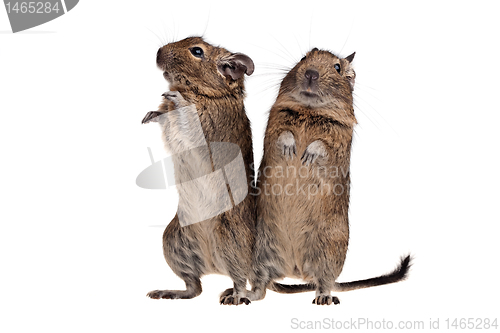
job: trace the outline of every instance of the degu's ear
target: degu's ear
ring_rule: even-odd
[[[354,60],[355,52],[353,53],[345,58],[345,59],[349,64],[347,68],[346,67],[345,75],[349,82],[352,90],[354,90],[355,78],[356,75],[351,65],[353,58]]]
[[[250,75],[254,72],[254,64],[251,58],[241,53],[233,53],[228,56],[221,58],[217,66],[220,73],[228,78],[230,76],[233,80],[237,80],[245,74]]]
[[[345,58],[349,63],[352,63],[352,59],[353,60],[356,53],[357,52],[353,52],[353,53]]]

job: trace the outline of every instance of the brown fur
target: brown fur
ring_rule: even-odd
[[[330,52],[312,49],[283,79],[277,99],[271,110],[264,140],[264,154],[259,172],[257,207],[257,236],[253,257],[254,275],[251,280],[253,288],[249,298],[256,300],[264,297],[266,287],[281,292],[316,290],[315,304],[339,304],[338,298],[330,295],[330,290],[345,290],[366,287],[370,284],[359,281],[348,286],[334,282],[342,271],[348,246],[349,236],[348,212],[350,177],[349,169],[353,128],[356,123],[353,107],[352,93],[355,77],[351,64],[353,55],[341,60]],[[272,282],[283,277],[301,278],[309,283],[301,286],[285,286]],[[403,279],[409,266],[409,261],[393,274],[402,273],[397,280]],[[371,281],[371,285],[394,282],[395,278]]]
[[[253,71],[253,62],[245,55],[232,53],[223,48],[212,46],[199,37],[193,37],[165,45],[158,51],[157,66],[164,71],[164,76],[170,84],[170,90],[179,92],[183,105],[194,104],[200,119],[206,142],[230,142],[238,145],[241,149],[249,185],[254,174],[251,167],[253,163],[252,140],[250,124],[244,109],[244,73],[250,75]],[[229,275],[235,283],[231,293],[225,292],[219,301],[224,304],[233,304],[250,303],[246,296],[246,283],[251,267],[251,250],[254,242],[255,198],[249,195],[240,204],[228,211],[208,220],[181,227],[177,214],[167,227],[163,235],[163,248],[166,261],[174,272],[186,282],[186,291],[158,290],[147,293],[150,298],[192,298],[202,293],[200,277],[206,274],[215,273]],[[173,101],[172,93],[166,93],[158,112],[148,113],[142,123],[150,122],[158,113],[169,112],[177,107]],[[178,129],[172,129],[163,134],[167,149],[183,142],[176,135]],[[197,58],[190,51],[194,46],[204,49],[203,57]],[[176,176],[185,171],[175,167]],[[195,168],[198,166],[186,165],[182,168]]]

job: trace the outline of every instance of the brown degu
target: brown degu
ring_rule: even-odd
[[[252,166],[253,162],[252,139],[250,124],[244,109],[244,75],[252,75],[254,68],[253,62],[248,56],[211,45],[199,37],[192,37],[165,45],[158,50],[156,62],[169,84],[170,91],[166,92],[158,111],[147,113],[142,122],[147,123],[153,121],[159,121],[166,150],[178,156],[173,162],[176,183],[182,183],[213,172],[215,160],[207,146],[213,143],[230,143],[240,148],[246,174],[245,191],[250,191],[250,183],[253,178]],[[186,284],[186,290],[155,290],[148,293],[149,297],[156,299],[188,299],[199,295],[202,291],[200,278],[204,275],[214,273],[228,275],[233,281],[233,287],[222,293],[219,301],[223,304],[241,304],[250,302],[246,295],[246,285],[251,269],[251,253],[254,241],[255,213],[255,196],[248,195],[241,202],[230,209],[209,218],[200,218],[201,222],[183,225],[182,218],[197,218],[189,215],[201,208],[212,209],[211,205],[203,204],[208,199],[216,203],[220,199],[216,189],[193,181],[194,185],[184,186],[179,192],[179,207],[176,215],[163,232],[163,250],[165,259],[171,268]],[[191,152],[190,159],[186,159],[185,151]],[[181,211],[182,197],[185,209]],[[222,185],[214,181],[214,185]]]
[[[339,299],[331,295],[331,291],[345,291],[397,282],[406,278],[411,262],[411,256],[403,257],[397,268],[391,273],[374,278],[346,283],[337,283],[336,280],[342,271],[348,247],[349,235],[348,208],[349,204],[351,143],[356,120],[353,107],[353,93],[355,74],[352,64],[354,53],[346,58],[339,58],[330,52],[313,48],[290,70],[282,81],[277,99],[271,109],[264,141],[264,153],[258,176],[256,187],[258,194],[257,201],[256,242],[253,254],[253,274],[251,278],[252,290],[249,294],[251,301],[265,298],[266,288],[283,293],[292,293],[316,290],[316,295],[312,303],[320,305],[339,304]],[[274,282],[285,277],[298,278],[307,282],[302,285],[285,285]]]

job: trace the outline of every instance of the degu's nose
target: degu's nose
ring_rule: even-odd
[[[319,78],[319,74],[318,72],[314,70],[308,69],[305,73],[305,78],[310,82],[318,79]]]

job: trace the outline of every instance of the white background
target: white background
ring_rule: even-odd
[[[292,331],[291,319],[308,320],[367,318],[373,321],[423,321],[428,328],[430,318],[440,320],[440,328],[445,328],[447,318],[493,318],[498,315],[498,271],[499,131],[500,109],[498,99],[500,66],[498,9],[494,2],[416,2],[412,4],[333,1],[300,3],[180,1],[82,1],[69,13],[49,23],[18,34],[11,34],[6,12],[0,8],[0,141],[1,147],[0,272],[1,331],[6,332],[122,332],[230,331]],[[352,157],[351,243],[341,282],[375,276],[393,269],[402,254],[413,252],[416,261],[407,282],[339,294],[341,305],[319,307],[311,304],[314,294],[281,295],[270,291],[265,299],[247,306],[230,307],[218,305],[218,294],[232,284],[228,277],[212,275],[202,278],[204,293],[192,300],[150,300],[145,294],[152,289],[182,289],[184,285],[164,262],[161,245],[162,228],[174,215],[177,206],[175,190],[144,190],[135,185],[135,177],[151,163],[146,148],[161,141],[155,125],[140,125],[143,114],[156,108],[168,86],[154,63],[157,49],[162,43],[204,33],[208,41],[248,55],[255,61],[256,73],[247,79],[247,113],[252,122],[256,162],[261,160],[264,127],[282,75],[312,47],[326,48],[345,56],[357,51],[354,63],[357,74],[355,94],[357,121]]]

